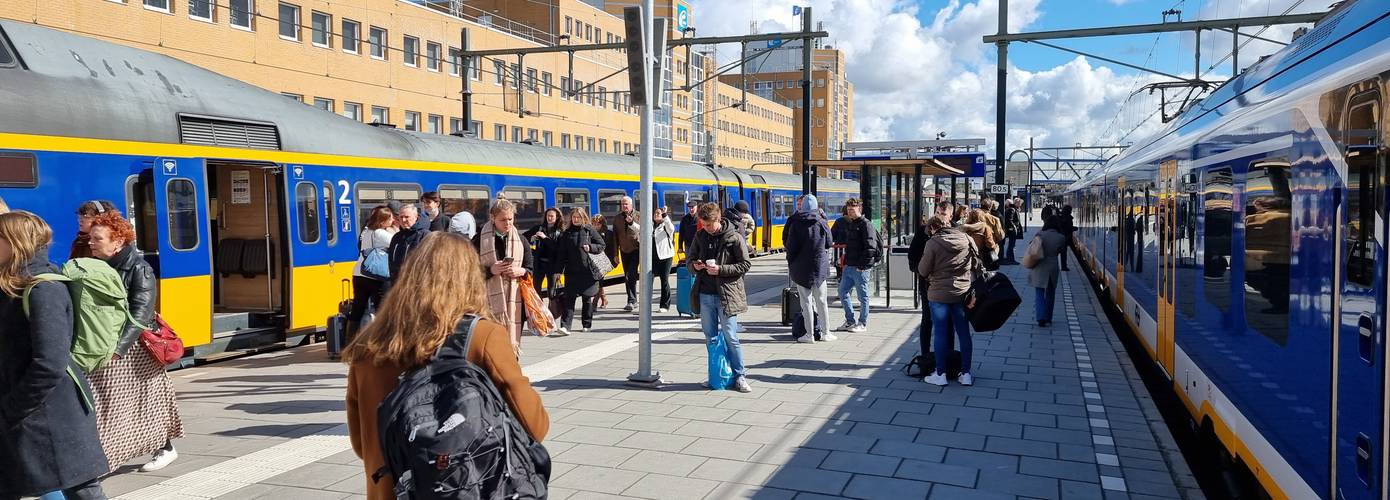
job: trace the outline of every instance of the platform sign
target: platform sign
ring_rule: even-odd
[[[785,40],[781,39],[773,40],[767,42],[767,47],[770,49],[775,49],[780,47],[784,44]]]
[[[685,31],[690,25],[690,17],[689,6],[682,4],[678,4],[676,10],[676,31]]]
[[[800,6],[794,6],[793,5],[792,10],[794,16],[797,16],[802,14],[802,7]]]
[[[990,186],[990,194],[1009,194],[1009,189],[1008,185],[999,184],[995,184]]]

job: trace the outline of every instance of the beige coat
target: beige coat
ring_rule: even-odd
[[[962,303],[973,281],[972,270],[982,267],[974,241],[960,230],[953,228],[942,228],[927,241],[923,255],[918,264],[918,274],[928,280],[927,298],[930,302],[947,303]]]

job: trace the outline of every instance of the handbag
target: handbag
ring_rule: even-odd
[[[361,271],[364,276],[383,281],[390,280],[389,254],[381,248],[373,248],[362,252],[362,262]]]
[[[1024,268],[1031,269],[1037,266],[1041,261],[1045,255],[1041,235],[1037,235],[1031,240],[1023,256],[1021,263]]]
[[[612,262],[604,253],[595,254],[584,252],[587,265],[592,274],[593,278],[597,280],[602,280],[615,268]]]
[[[526,313],[526,321],[539,336],[547,336],[555,327],[554,317],[542,301],[535,288],[532,276],[528,274],[518,280],[517,285],[520,289],[521,297]]]
[[[184,345],[182,340],[157,313],[154,317],[154,329],[146,330],[141,333],[140,342],[154,359],[164,366],[180,361],[184,354]]]
[[[1005,274],[987,270],[977,264],[972,266],[972,283],[966,297],[966,316],[974,332],[985,332],[997,330],[1003,326],[1022,302],[1021,297],[1011,282]],[[972,261],[979,262],[979,258],[973,246],[971,252]]]

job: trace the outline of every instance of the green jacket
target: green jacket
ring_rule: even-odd
[[[715,235],[703,230],[698,231],[691,245],[687,249],[687,265],[697,280],[690,295],[692,310],[696,315],[700,314],[699,299],[699,280],[717,280],[722,309],[731,316],[740,314],[748,310],[746,289],[743,277],[751,267],[747,246],[740,232],[731,223],[723,223],[720,234]],[[719,275],[715,277],[701,271],[695,271],[694,263],[703,261],[714,258],[720,267]]]

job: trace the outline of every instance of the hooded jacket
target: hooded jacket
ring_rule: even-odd
[[[748,310],[746,290],[743,277],[751,267],[747,247],[743,240],[739,231],[731,224],[723,223],[719,234],[712,234],[703,230],[697,233],[692,244],[687,250],[687,266],[696,277],[697,283],[693,285],[692,290],[700,290],[703,283],[713,280],[718,287],[721,304],[724,313],[731,316],[740,314]],[[720,267],[718,276],[711,276],[705,271],[694,271],[693,263],[713,259]],[[690,293],[691,308],[694,314],[700,314],[698,293]]]
[[[827,280],[829,276],[829,250],[832,245],[830,230],[826,221],[815,211],[802,210],[793,214],[786,224],[786,228],[783,234],[783,241],[791,279],[800,287],[811,288]]]
[[[413,226],[400,231],[393,236],[387,251],[389,258],[389,267],[392,279],[399,275],[399,271],[408,255],[431,231],[431,220],[422,213]]]
[[[926,243],[924,252],[918,265],[918,275],[925,277],[928,282],[927,298],[930,302],[945,303],[962,303],[973,281],[973,270],[981,266],[975,244],[969,236],[955,228],[943,228],[935,233]]]

